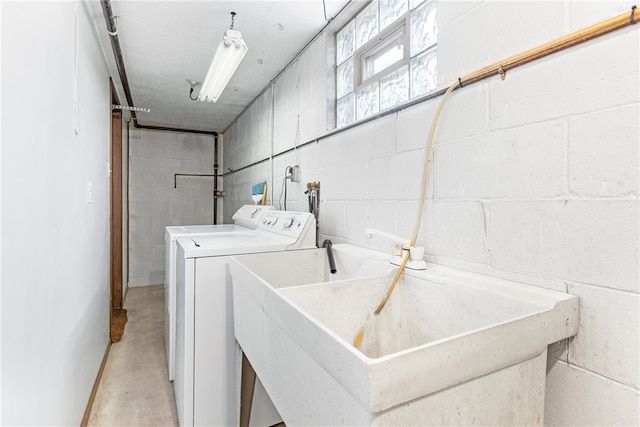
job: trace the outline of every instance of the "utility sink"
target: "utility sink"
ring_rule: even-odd
[[[243,255],[233,257],[245,267],[255,273],[272,287],[277,288],[296,286],[387,274],[395,267],[389,263],[391,256],[380,252],[348,244],[334,244],[332,248],[336,266],[336,273],[331,275],[327,252],[325,248]]]
[[[334,245],[336,264],[344,266],[343,279],[331,280],[325,273],[324,258],[311,251],[237,256],[230,266],[233,283],[235,336],[287,425],[535,425],[543,423],[547,345],[576,334],[578,325],[578,297],[435,265],[422,272],[405,271],[392,297],[377,317],[373,313],[393,279],[396,269],[389,270],[388,256],[349,245]],[[353,340],[363,327],[363,342],[355,349]],[[267,264],[263,262],[265,255],[272,257]]]

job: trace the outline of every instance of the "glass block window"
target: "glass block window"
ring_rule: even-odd
[[[416,97],[427,93],[434,90],[436,88],[437,80],[437,53],[435,48],[422,53],[411,60],[411,96]]]
[[[385,28],[394,22],[398,18],[404,14],[407,10],[407,0],[384,0],[380,2],[379,8],[380,12],[380,28],[381,30]]]
[[[342,127],[372,115],[380,111],[401,105],[413,98],[424,95],[436,89],[437,83],[437,0],[373,0],[336,34],[336,119],[337,127]]]
[[[364,81],[403,60],[405,55],[405,47],[404,43],[405,39],[404,31],[399,30],[379,42],[371,49],[364,52],[360,55],[361,63],[361,80]]]
[[[377,34],[379,29],[378,24],[378,1],[373,1],[361,12],[357,16],[355,20],[356,48],[363,46],[368,41],[372,39]]]
[[[349,93],[353,92],[354,88],[354,71],[353,58],[349,58],[349,59],[338,66],[337,70],[336,81],[337,97],[340,98]]]
[[[337,103],[337,128],[342,127],[350,123],[354,122],[355,118],[355,95],[351,93],[344,97],[339,99]]]
[[[381,110],[397,106],[409,100],[409,76],[408,67],[405,66],[380,79],[380,86]]]
[[[413,10],[415,8],[424,2],[426,0],[409,0],[409,8]]]
[[[379,82],[375,82],[356,91],[356,115],[358,120],[379,112]]]
[[[411,14],[411,52],[412,56],[423,51],[427,48],[432,46],[436,43],[437,37],[437,6],[435,1],[431,1],[414,10]]]
[[[336,45],[337,55],[337,62],[342,63],[346,59],[352,56],[355,49],[355,23],[353,20],[339,32],[337,34],[336,39],[337,47]]]

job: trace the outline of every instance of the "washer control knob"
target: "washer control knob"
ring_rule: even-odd
[[[289,217],[291,218],[287,218],[284,225],[284,228],[289,229],[293,226],[295,222],[295,218],[293,217]]]

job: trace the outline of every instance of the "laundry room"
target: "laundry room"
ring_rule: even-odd
[[[0,425],[577,425],[640,425],[640,11],[628,1],[348,0],[139,1],[125,0],[30,2],[1,0],[0,293]]]

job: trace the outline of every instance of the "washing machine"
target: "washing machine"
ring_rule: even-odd
[[[257,228],[265,212],[274,208],[272,206],[262,205],[243,205],[232,217],[234,224],[210,225],[170,226],[165,228],[165,277],[164,282],[165,296],[164,336],[168,375],[171,382],[174,378],[175,370],[175,307],[176,259],[176,239],[180,236],[197,236],[214,234],[245,233]]]
[[[180,426],[205,425],[239,426],[239,412],[241,365],[241,350],[234,337],[232,293],[229,260],[232,255],[295,250],[315,248],[316,235],[315,219],[311,213],[272,210],[265,212],[257,229],[249,233],[223,234],[212,236],[185,236],[177,238],[176,323],[176,343],[174,388]],[[251,424],[267,426],[279,423],[281,419],[263,388],[257,383],[254,392],[254,402],[267,402],[267,407],[258,413],[252,409]]]

